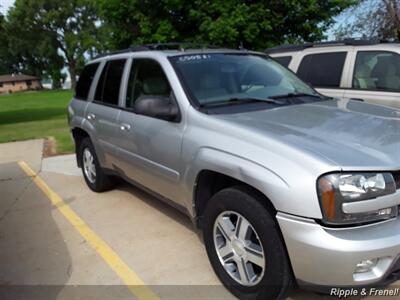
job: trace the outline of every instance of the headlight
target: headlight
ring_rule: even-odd
[[[336,225],[362,223],[387,219],[397,216],[398,212],[397,207],[390,207],[378,210],[362,213],[358,213],[348,214],[343,212],[342,204],[345,203],[367,200],[394,193],[396,192],[396,185],[393,177],[391,173],[342,173],[338,174],[331,174],[320,177],[317,184],[319,198],[323,215],[323,221],[327,224]]]

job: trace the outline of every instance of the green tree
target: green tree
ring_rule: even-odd
[[[178,0],[100,0],[101,14],[112,33],[110,48],[126,48],[133,44],[152,42],[181,41],[188,42],[203,42],[232,47],[236,47],[242,43],[246,48],[261,49],[280,43],[302,41],[313,41],[323,39],[326,28],[333,22],[333,17],[355,3],[357,0],[279,0],[261,1],[219,0],[196,0],[192,1]]]
[[[12,73],[15,71],[13,66],[15,62],[14,62],[13,58],[10,53],[9,48],[9,39],[5,29],[6,21],[3,15],[1,13],[0,15],[0,74],[7,74]]]
[[[21,55],[22,59],[29,58],[29,60],[34,59],[28,65],[39,65],[43,67],[50,67],[47,72],[51,77],[60,79],[60,62],[67,67],[69,73],[71,78],[71,84],[74,89],[76,82],[76,77],[82,68],[85,62],[85,56],[89,57],[94,55],[102,47],[100,35],[102,34],[101,23],[98,17],[96,4],[96,0],[71,0],[67,1],[51,0],[16,0],[15,4],[8,14],[8,19],[14,35],[12,39],[12,47],[16,52],[21,51]]]
[[[190,11],[195,5],[190,1],[180,0],[165,0],[161,1],[149,0],[100,0],[100,12],[108,28],[111,33],[109,41],[108,47],[112,49],[120,49],[129,47],[133,44],[140,44],[158,42],[168,42],[180,40],[195,36],[197,29],[193,25],[193,20],[189,19]]]
[[[229,1],[219,0],[212,1],[196,0],[196,9],[192,11],[192,16],[199,20],[200,38],[215,43],[221,42],[226,45],[233,47],[241,43],[246,47],[260,50],[277,44],[321,40],[324,36],[324,32],[333,21],[333,17],[355,2],[351,0],[283,0],[261,1],[245,1],[233,0]]]
[[[64,66],[64,60],[58,55],[57,48],[52,38],[42,31],[36,25],[32,24],[28,27],[25,27],[28,25],[22,17],[20,11],[13,11],[9,16],[7,20],[4,24],[4,32],[7,37],[7,48],[9,57],[13,58],[13,72],[20,73],[24,73],[37,76],[43,78],[51,78],[53,82],[53,88],[58,88],[62,85],[60,81],[62,78],[61,70]]]

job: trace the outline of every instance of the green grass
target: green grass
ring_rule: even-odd
[[[67,122],[67,107],[72,95],[72,91],[42,91],[38,92],[33,92],[17,93],[8,95],[0,96],[0,143],[38,138],[43,138],[54,137],[56,141],[56,149],[57,153],[68,153],[73,151],[73,144],[71,139]]]

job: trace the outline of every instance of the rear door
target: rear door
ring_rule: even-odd
[[[341,87],[343,78],[347,54],[347,51],[341,51],[339,52],[329,52],[305,54],[302,58],[296,72],[299,77],[304,81],[308,83],[318,90],[317,91],[325,95],[333,97],[344,97],[344,91]]]
[[[90,93],[92,84],[98,68],[101,63],[92,63],[87,65],[86,65],[81,74],[75,90],[75,94],[69,106],[68,113],[71,128],[72,127],[81,127],[85,119],[86,113],[86,109],[89,103],[90,99]]]
[[[126,106],[119,116],[118,121],[119,125],[118,130],[118,168],[128,177],[134,181],[170,199],[176,200],[180,198],[181,191],[177,188],[183,167],[180,161],[180,156],[184,126],[182,121],[168,121],[152,117],[136,114],[134,110],[134,103],[140,96],[160,96],[168,98],[177,105],[169,80],[162,66],[157,60],[150,58],[134,58],[128,77],[126,92]]]
[[[94,133],[92,138],[96,151],[96,153],[103,168],[113,168],[116,158],[115,141],[116,143],[116,134],[119,134],[117,121],[120,110],[119,103],[122,78],[126,59],[116,59],[107,61],[104,65],[95,91],[94,99],[89,105],[86,111],[86,120],[91,124]]]
[[[398,53],[389,51],[369,50],[358,50],[355,54],[354,62],[351,71],[348,85],[350,88],[345,90],[345,98],[359,98],[371,103],[391,106],[400,108],[400,56]]]

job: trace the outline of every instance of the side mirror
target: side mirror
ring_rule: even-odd
[[[134,107],[135,113],[164,120],[170,121],[174,121],[178,119],[179,113],[178,107],[171,101],[169,97],[155,96],[150,95],[146,96],[142,96],[138,98],[135,102]]]

